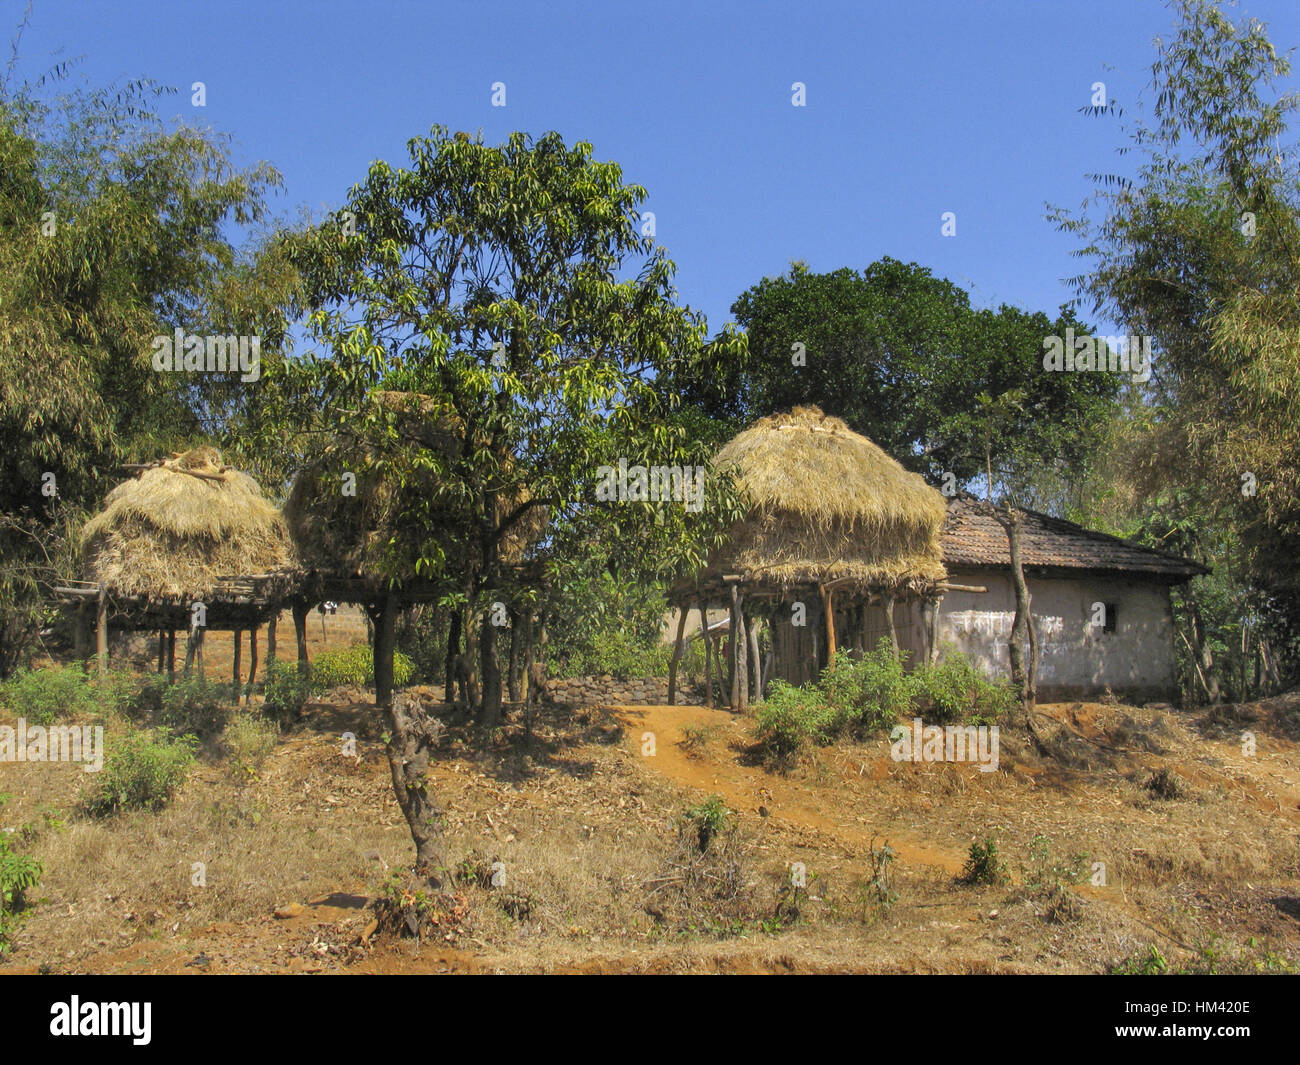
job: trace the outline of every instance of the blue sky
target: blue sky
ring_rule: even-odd
[[[1171,31],[1173,15],[1157,0],[937,0],[769,3],[572,3],[222,0],[218,2],[37,0],[22,43],[23,73],[39,73],[58,57],[85,56],[79,70],[94,83],[145,76],[182,88],[168,110],[234,135],[240,162],[269,161],[281,170],[288,186],[275,205],[285,215],[336,208],[375,157],[405,163],[405,142],[436,122],[498,140],[514,129],[592,141],[597,156],[621,163],[626,179],[647,187],[660,241],[679,265],[679,298],[707,314],[711,333],[722,327],[739,292],[801,257],[817,270],[865,266],[883,255],[919,263],[967,288],[978,307],[1005,302],[1051,313],[1071,294],[1062,279],[1081,270],[1070,241],[1044,220],[1046,201],[1075,207],[1090,188],[1083,174],[1118,167],[1119,121],[1080,116],[1097,80],[1129,111],[1147,82],[1155,35]],[[1250,0],[1229,12],[1262,18],[1280,50],[1300,43],[1300,5],[1293,0]],[[6,43],[26,5],[2,0]],[[190,107],[190,85],[206,84],[207,107]],[[940,236],[944,211],[956,212],[956,237]],[[806,83],[806,108],[790,104],[795,81]],[[506,84],[506,107],[491,106],[491,85]]]

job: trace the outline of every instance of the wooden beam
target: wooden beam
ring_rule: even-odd
[[[988,590],[986,586],[976,586],[955,584],[944,582],[935,585],[935,589],[940,592],[947,592],[951,591],[977,593],[986,593]]]

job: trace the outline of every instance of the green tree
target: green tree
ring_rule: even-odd
[[[1061,484],[1039,476],[1046,469],[1079,471],[1091,453],[1090,443],[1113,410],[1122,384],[1116,375],[1043,372],[1044,338],[1072,329],[1081,336],[1088,331],[1067,311],[1053,319],[1004,305],[996,310],[974,310],[965,291],[919,266],[885,258],[860,272],[846,268],[820,275],[795,262],[785,276],[764,279],[739,297],[732,309],[747,336],[747,357],[707,377],[681,384],[689,400],[733,428],[758,416],[808,402],[842,418],[908,466],[939,481],[949,472],[962,483],[981,473],[1047,507],[1065,494]],[[982,393],[1007,410],[992,449],[982,420],[971,414],[971,396]]]

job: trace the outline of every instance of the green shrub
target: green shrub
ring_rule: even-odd
[[[374,682],[373,651],[367,644],[356,644],[346,648],[328,650],[321,653],[311,665],[311,690],[315,693],[323,693],[338,687],[348,686],[361,687],[372,686]],[[410,683],[415,671],[414,664],[408,656],[399,651],[394,653],[394,687],[401,687]]]
[[[233,711],[227,700],[232,698],[229,685],[210,684],[192,677],[179,680],[174,684],[163,687],[157,723],[176,735],[194,735],[204,742],[220,735],[228,725]]]
[[[925,706],[928,720],[938,723],[994,724],[1006,715],[1014,705],[1015,697],[1009,684],[989,681],[965,654],[949,651],[938,664],[918,669],[914,675],[918,691]]]
[[[52,668],[17,672],[0,686],[0,703],[17,716],[24,717],[29,723],[47,725],[60,718],[77,717],[101,712],[100,695],[79,666],[57,666]]]
[[[668,673],[673,645],[663,643],[657,639],[647,642],[626,631],[601,631],[592,637],[589,645],[572,651],[559,666],[557,675],[565,677],[610,675],[619,679],[648,676],[663,676]]]
[[[774,764],[786,764],[804,750],[808,744],[829,742],[839,729],[840,721],[834,709],[828,706],[821,691],[815,686],[797,688],[781,680],[774,680],[769,684],[766,699],[757,707],[755,738],[765,759]]]
[[[731,812],[724,804],[720,796],[712,795],[700,804],[686,809],[679,821],[679,830],[690,838],[700,854],[706,852],[714,839],[722,835],[730,825]]]
[[[104,816],[123,810],[141,809],[158,810],[165,806],[183,783],[194,761],[194,738],[187,736],[176,739],[148,730],[130,730],[111,746],[99,778],[99,788],[84,802],[87,812],[95,816]]]
[[[875,650],[859,658],[837,654],[832,667],[823,671],[819,684],[827,701],[837,712],[842,723],[864,731],[875,731],[889,728],[910,711],[917,685],[916,679],[905,671],[905,654],[896,657],[889,638],[881,638]]]
[[[4,956],[10,949],[12,935],[16,932],[27,910],[25,894],[38,884],[43,868],[38,859],[12,851],[12,832],[0,831],[0,957]],[[0,796],[1,807],[8,796]]]
[[[279,727],[274,721],[255,715],[238,715],[225,732],[224,741],[231,769],[236,775],[252,777],[256,775],[276,745],[279,735]]]
[[[1169,972],[1169,966],[1167,960],[1155,945],[1149,945],[1146,949],[1135,954],[1112,967],[1108,972],[1112,975],[1162,975]]]
[[[994,885],[1006,883],[1009,879],[1006,864],[1000,857],[996,840],[987,837],[984,842],[972,842],[967,860],[958,881],[966,885],[989,884]]]
[[[300,716],[311,693],[311,683],[310,676],[299,671],[297,664],[276,662],[268,665],[264,694],[263,713],[282,727],[293,722]]]

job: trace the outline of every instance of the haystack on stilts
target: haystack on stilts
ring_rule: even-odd
[[[746,708],[750,695],[759,698],[772,676],[800,685],[812,679],[840,653],[869,651],[885,636],[896,650],[913,652],[913,660],[926,651],[924,631],[897,630],[895,606],[936,596],[946,573],[941,560],[939,538],[946,508],[941,495],[863,436],[814,407],[797,407],[790,413],[763,418],[725,445],[712,461],[715,471],[732,470],[749,511],[733,529],[729,545],[716,553],[695,577],[676,586],[670,595],[683,612],[694,604],[704,616],[711,605],[729,610],[726,687],[733,710]],[[757,624],[769,629],[767,662],[760,665]]]
[[[96,600],[101,663],[105,660],[108,628],[158,631],[160,641],[159,668],[174,676],[175,633],[179,628],[190,633],[185,670],[197,660],[201,671],[202,637],[205,630],[253,630],[276,613],[296,580],[295,555],[285,520],[249,475],[225,467],[216,448],[202,447],[148,466],[110,492],[101,511],[86,525],[81,540],[83,579],[59,590],[66,601]]]

